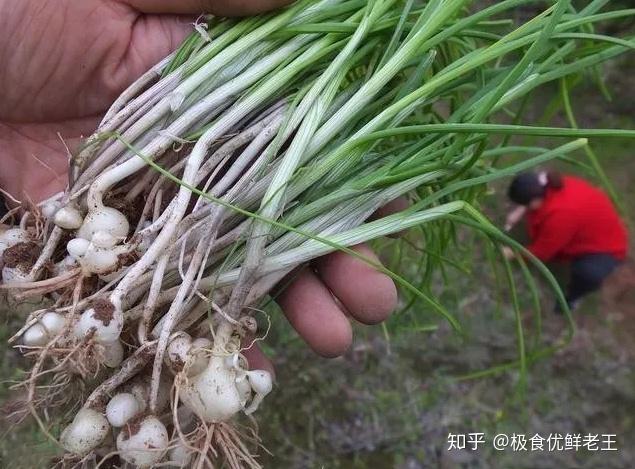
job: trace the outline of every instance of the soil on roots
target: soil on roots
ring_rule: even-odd
[[[141,413],[130,420],[126,423],[122,429],[123,439],[124,441],[137,434],[140,430],[142,421],[146,418],[147,414],[145,413]]]
[[[35,263],[40,253],[40,248],[35,242],[21,242],[7,249],[3,253],[2,258],[4,265],[10,268],[14,268],[19,266],[29,268]]]
[[[92,303],[92,307],[94,311],[94,318],[100,321],[107,327],[113,319],[115,309],[113,304],[107,299],[101,298],[102,299],[97,299]]]
[[[99,277],[96,275],[89,276],[85,276],[82,280],[81,290],[80,295],[81,298],[86,298],[94,294],[98,290],[99,286]]]
[[[131,265],[138,261],[140,259],[140,255],[137,252],[133,251],[131,252],[130,252],[118,255],[118,269],[122,267],[126,267]]]

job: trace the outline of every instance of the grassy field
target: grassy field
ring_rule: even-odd
[[[311,354],[274,310],[269,311],[272,324],[265,347],[276,364],[278,384],[257,418],[264,446],[273,454],[261,456],[266,467],[291,468],[330,468],[553,469],[557,468],[630,469],[635,461],[635,341],[635,302],[626,298],[617,308],[609,307],[597,297],[590,298],[576,315],[578,330],[572,342],[564,349],[531,364],[525,376],[513,367],[487,377],[460,379],[467,375],[518,359],[516,320],[510,304],[509,288],[500,285],[501,272],[488,263],[486,243],[468,233],[460,233],[461,243],[449,254],[454,264],[435,274],[435,291],[443,303],[463,323],[464,335],[457,335],[438,317],[416,302],[397,314],[383,327],[357,327],[354,347],[342,358],[327,361]],[[616,98],[607,104],[592,86],[581,85],[574,91],[580,126],[635,128],[635,98],[630,87],[635,66],[631,61],[612,64],[606,76]],[[565,434],[617,434],[617,451],[496,451],[490,441],[497,433],[534,435]],[[42,468],[55,449],[31,424],[16,430],[1,429],[0,468]],[[632,220],[635,213],[635,154],[627,142],[618,140],[591,142]],[[541,301],[545,310],[539,335],[529,294],[520,273],[515,271],[528,348],[536,349],[552,343],[566,332],[565,319],[551,312],[554,297],[543,285]],[[399,264],[402,271],[417,276],[416,249],[392,240],[380,243],[384,260],[390,265]],[[484,432],[488,440],[478,451],[447,451],[449,433]],[[16,329],[28,306],[5,303],[1,308],[0,342]],[[0,353],[0,372],[3,381],[17,379],[23,363],[11,349]],[[500,188],[494,186],[483,208],[499,223],[504,207]],[[538,121],[549,100],[547,95],[533,107],[531,119]],[[561,111],[550,120],[555,124],[565,124]],[[6,383],[0,390],[0,401],[9,398]],[[413,233],[408,239],[416,245],[419,237]],[[575,156],[582,162],[586,157],[582,152]]]

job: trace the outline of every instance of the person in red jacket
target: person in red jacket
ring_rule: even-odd
[[[572,176],[562,176],[556,172],[526,172],[516,176],[509,187],[508,197],[520,207],[508,215],[507,225],[508,229],[525,214],[531,243],[526,248],[543,262],[571,262],[571,276],[566,295],[569,306],[573,309],[582,297],[599,289],[606,277],[626,258],[628,243],[627,231],[611,201],[606,194],[583,179]]]

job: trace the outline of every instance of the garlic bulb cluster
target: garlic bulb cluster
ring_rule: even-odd
[[[117,367],[123,361],[124,355],[124,351],[123,346],[119,339],[124,323],[124,316],[122,311],[118,309],[107,299],[100,299],[93,301],[92,307],[85,310],[80,316],[74,327],[74,335],[81,340],[91,333],[91,339],[101,346],[102,354],[102,363],[107,366],[113,368]]]
[[[143,403],[139,402],[137,398],[131,393],[124,393],[115,394],[106,406],[106,417],[111,425],[116,428],[124,426],[126,423],[141,412],[143,408]]]
[[[83,312],[75,326],[75,334],[78,338],[82,338],[91,331],[94,339],[97,343],[108,344],[118,339],[123,328],[124,319],[123,312],[115,307],[108,299],[99,299],[94,301],[92,307]]]
[[[63,229],[70,230],[75,230],[79,228],[82,224],[83,218],[79,209],[75,204],[69,204],[56,211],[53,217],[54,224]]]
[[[125,238],[128,234],[129,228],[129,223],[126,217],[117,209],[110,207],[103,207],[89,211],[77,233],[78,237],[83,239],[92,240],[94,235],[99,232],[109,235],[116,240]]]
[[[99,412],[95,410],[87,408],[82,408],[76,415],[73,421],[62,433],[60,439],[61,444],[67,451],[80,456],[86,455],[102,443],[110,430],[110,426],[105,416]]]
[[[205,370],[201,373],[188,380],[181,390],[180,395],[181,401],[198,416],[208,422],[219,422],[228,420],[242,409],[247,414],[254,413],[264,398],[272,389],[273,384],[271,374],[264,370],[245,370],[239,365],[238,354],[228,357],[212,356]]]
[[[51,340],[63,331],[65,324],[65,317],[58,313],[49,311],[49,312],[44,313],[38,321],[27,329],[22,336],[22,341],[24,345],[31,347],[41,347],[46,345]]]
[[[147,416],[141,420],[128,425],[118,434],[116,442],[117,449],[121,458],[125,461],[140,468],[148,468],[161,461],[168,449],[169,442],[169,438],[167,430],[164,424],[157,418],[153,416]]]
[[[146,378],[150,377],[139,376],[128,386],[126,391],[114,395],[107,404],[105,412],[106,417],[111,426],[120,430],[115,443],[121,457],[129,463],[141,468],[149,467],[162,460],[168,449],[169,441],[167,429],[163,423],[152,415],[144,415],[149,401],[148,391],[150,386]],[[167,378],[162,378],[160,384],[161,391],[156,402],[158,411],[167,407],[169,403],[169,395],[171,383]]]
[[[79,456],[83,456],[98,448],[106,439],[112,428],[119,429],[116,440],[116,446],[121,458],[139,468],[147,468],[162,460],[167,452],[169,443],[169,436],[165,425],[157,418],[151,415],[143,416],[143,404],[131,393],[122,392],[112,397],[108,403],[103,413],[91,408],[82,408],[76,415],[72,423],[65,428],[61,435],[60,442],[67,451]]]
[[[69,205],[59,210],[55,216],[55,223],[59,226],[66,229],[77,229],[76,238],[70,240],[67,244],[67,253],[79,263],[86,274],[108,275],[118,269],[120,256],[129,253],[129,247],[121,244],[128,234],[129,228],[129,223],[125,216],[117,209],[110,207],[103,207],[89,211],[83,219],[77,208]]]
[[[186,332],[180,332],[173,337],[168,346],[165,361],[170,370],[175,374],[184,370],[188,377],[195,376],[203,372],[207,366],[209,359],[207,351],[211,348],[212,342],[206,338],[198,338],[193,340]]]

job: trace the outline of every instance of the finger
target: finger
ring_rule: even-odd
[[[380,219],[393,214],[403,211],[409,207],[409,203],[407,198],[402,196],[395,199],[389,202],[385,205],[376,211],[370,218],[372,220]]]
[[[371,214],[370,220],[375,220],[380,219],[393,214],[403,211],[409,207],[409,200],[405,197],[401,196],[391,201],[379,209],[372,215]],[[399,231],[399,232],[388,235],[388,237],[393,238],[398,238],[404,235],[405,231]]]
[[[279,296],[276,300],[284,312],[289,322],[312,349],[322,356],[331,358],[343,354],[350,346],[352,342],[352,329],[348,320],[327,288],[309,268],[304,267]]]
[[[221,16],[239,16],[250,15],[270,10],[288,3],[292,0],[118,0],[128,9],[127,13],[132,16],[134,21],[125,55],[119,59],[115,70],[107,76],[115,96],[145,71],[179,46],[185,37],[192,32],[192,25],[197,15],[206,12]]]
[[[275,378],[275,370],[273,364],[260,348],[257,344],[257,342],[253,342],[253,337],[246,337],[243,341],[244,346],[249,346],[249,348],[245,348],[241,352],[247,360],[249,369],[252,370],[265,370],[269,372],[274,380]]]
[[[362,260],[343,252],[336,252],[316,260],[315,265],[320,277],[326,285],[341,302],[352,316],[359,321],[366,324],[375,324],[385,320],[397,305],[397,290],[391,278],[377,270]],[[381,262],[367,245],[362,244],[351,248],[360,254],[378,264]]]
[[[191,14],[212,13],[219,16],[243,16],[256,14],[272,10],[285,5],[291,2],[291,0],[122,0],[139,11],[144,13],[167,14]]]

